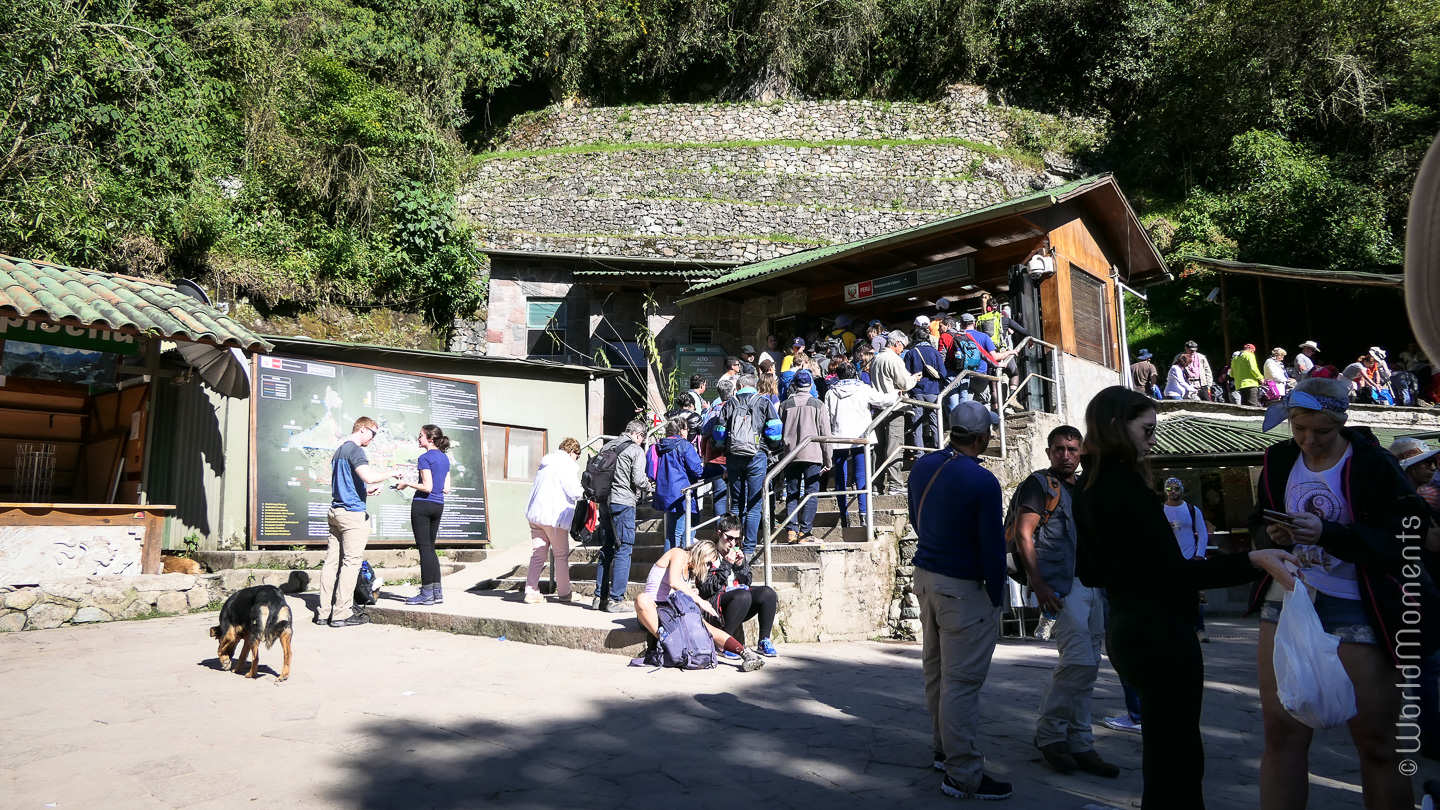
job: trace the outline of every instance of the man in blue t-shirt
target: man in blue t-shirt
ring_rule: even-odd
[[[928,454],[915,463],[908,482],[909,519],[919,538],[914,564],[913,592],[918,596],[923,637],[923,666],[927,706],[933,721],[934,766],[947,772],[941,789],[947,796],[989,799],[1008,799],[1012,787],[983,773],[985,759],[977,747],[980,690],[987,676],[997,639],[1006,578],[1005,548],[1000,483],[977,459],[989,445],[998,416],[978,402],[965,401],[950,410],[948,447]]]
[[[382,482],[403,475],[400,471],[381,472],[371,466],[364,449],[377,435],[378,425],[372,418],[362,416],[354,422],[351,434],[343,440],[331,458],[332,503],[327,515],[330,534],[321,576],[319,605],[314,623],[336,627],[353,626],[368,623],[368,617],[356,610],[353,601],[365,545],[371,533],[371,524],[366,509],[367,495],[378,494]]]

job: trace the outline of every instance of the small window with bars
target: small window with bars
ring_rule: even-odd
[[[1109,319],[1106,284],[1078,267],[1072,266],[1070,275],[1073,318],[1077,353],[1081,358],[1113,368],[1115,367],[1111,345],[1113,337]]]
[[[527,355],[549,357],[566,355],[566,308],[564,299],[530,299],[527,303]]]

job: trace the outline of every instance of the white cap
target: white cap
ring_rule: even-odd
[[[919,315],[914,320],[914,326],[918,328],[928,327],[930,323],[930,318],[925,315]]]

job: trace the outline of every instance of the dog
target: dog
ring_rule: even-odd
[[[162,554],[163,573],[179,573],[197,576],[203,575],[205,571],[199,563],[192,559],[166,554]]]
[[[280,641],[284,654],[284,664],[277,681],[285,681],[290,673],[293,620],[292,613],[281,591],[276,586],[262,585],[243,589],[231,595],[225,602],[219,614],[219,624],[211,628],[209,636],[219,640],[218,656],[222,669],[231,670],[230,655],[242,640],[244,644],[234,670],[243,676],[245,661],[252,655],[249,677],[253,679],[258,676],[260,644],[269,649],[276,640]]]

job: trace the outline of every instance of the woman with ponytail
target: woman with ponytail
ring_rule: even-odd
[[[440,569],[435,546],[444,505],[444,497],[451,465],[447,453],[451,443],[438,426],[424,424],[417,439],[419,445],[424,451],[417,462],[419,481],[415,483],[402,481],[394,485],[396,489],[412,488],[416,491],[411,507],[411,523],[419,554],[422,587],[418,595],[405,601],[412,605],[430,605],[443,603],[440,580]]]

